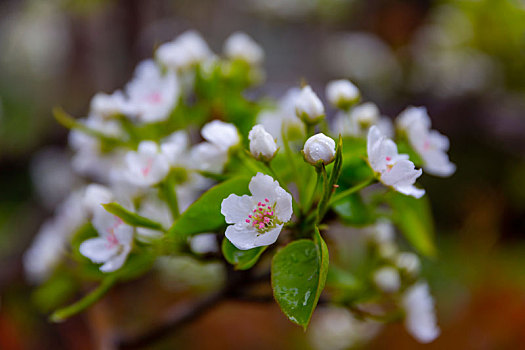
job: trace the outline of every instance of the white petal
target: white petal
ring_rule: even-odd
[[[227,198],[222,201],[221,206],[221,212],[225,217],[225,222],[232,224],[244,222],[248,217],[253,209],[255,205],[253,198],[247,195],[239,196],[234,194],[230,194]]]
[[[280,221],[284,223],[289,221],[293,212],[292,200],[292,196],[282,188],[278,188],[276,192],[276,199],[275,214]]]
[[[254,243],[254,247],[265,246],[270,245],[276,242],[282,229],[283,225],[276,225],[276,227],[267,232],[256,237]]]
[[[258,233],[255,229],[250,226],[246,224],[237,224],[228,226],[225,233],[226,238],[237,248],[243,250],[247,250],[256,247],[255,243]]]
[[[218,120],[215,120],[203,126],[201,133],[204,139],[209,142],[225,150],[239,143],[240,139],[237,129],[233,124],[223,122]]]
[[[407,289],[403,297],[402,303],[406,313],[405,326],[408,332],[421,343],[429,343],[439,336],[440,330],[437,324],[434,309],[434,302],[427,284],[421,282]]]
[[[122,267],[125,262],[128,255],[131,249],[130,247],[123,247],[123,249],[121,253],[115,256],[108,260],[105,264],[100,267],[101,272],[112,272],[117,270]]]
[[[416,188],[415,186],[394,186],[395,190],[399,192],[406,195],[412,196],[416,198],[420,198],[425,194],[425,190]]]
[[[257,173],[251,180],[249,184],[249,189],[253,196],[255,201],[261,201],[268,198],[271,204],[277,200],[277,189],[280,188],[279,183],[272,178],[271,176],[260,173]]]
[[[407,160],[400,160],[393,165],[390,171],[386,171],[381,174],[381,181],[385,184],[391,186],[408,186],[413,185],[415,181],[422,173],[421,169],[416,170],[414,165],[411,161]]]
[[[80,253],[88,258],[95,263],[100,263],[105,262],[117,253],[119,249],[118,245],[110,245],[108,241],[105,238],[99,237],[97,238],[89,239],[81,243],[79,249]]]

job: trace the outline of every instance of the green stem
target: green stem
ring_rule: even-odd
[[[72,316],[77,314],[81,312],[102,298],[111,288],[117,281],[117,276],[107,276],[101,283],[97,288],[88,294],[78,301],[71,305],[56,311],[50,316],[50,321],[55,322],[61,322],[67,319]]]
[[[316,167],[316,172],[317,178],[316,183],[310,196],[308,202],[307,200],[305,208],[308,208],[305,210],[309,210],[313,204],[315,199],[315,196],[317,192],[317,188],[318,189],[321,182],[322,177],[321,173],[321,169],[317,168]]]
[[[327,174],[325,165],[323,164],[322,163],[321,170],[323,182],[323,193],[317,209],[317,213],[316,222],[318,225],[324,216],[328,202],[332,193],[332,189],[330,187]]]
[[[337,194],[333,196],[329,203],[329,206],[333,205],[333,204],[342,199],[366,187],[371,184],[375,181],[375,178],[370,178],[352,187]]]
[[[171,173],[164,181],[160,183],[160,189],[163,195],[164,200],[166,201],[170,209],[173,219],[176,220],[180,215],[177,197],[176,193],[175,186]]]

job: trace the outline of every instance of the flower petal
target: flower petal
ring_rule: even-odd
[[[230,194],[227,198],[222,201],[221,206],[221,212],[225,217],[225,222],[232,224],[240,223],[247,219],[252,210],[254,206],[254,201],[251,196],[246,195],[240,196],[234,194]]]
[[[241,250],[247,250],[256,247],[255,242],[256,241],[258,232],[250,226],[245,224],[237,224],[228,226],[225,233],[226,238],[236,247]]]
[[[282,229],[283,225],[282,224],[280,225],[276,225],[276,227],[265,233],[258,236],[256,236],[254,243],[254,247],[265,246],[270,245],[276,242]]]
[[[257,173],[251,180],[249,184],[249,189],[253,196],[255,201],[260,201],[268,198],[271,203],[275,202],[278,196],[277,191],[278,188],[281,188],[278,182],[274,180],[271,176],[260,173]]]
[[[411,161],[407,160],[400,160],[394,164],[390,171],[386,171],[381,174],[381,181],[385,184],[389,186],[408,186],[412,185],[415,181],[422,173],[421,169],[416,170],[414,165]]]
[[[108,242],[105,238],[99,237],[97,238],[89,239],[81,243],[79,249],[80,253],[88,258],[95,263],[100,263],[105,262],[113,256],[118,253],[119,246],[117,245],[110,246]]]
[[[125,262],[128,255],[132,247],[128,246],[124,246],[122,250],[122,252],[108,260],[105,264],[100,267],[101,272],[112,272],[117,270],[122,267]]]

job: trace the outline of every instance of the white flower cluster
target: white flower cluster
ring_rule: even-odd
[[[25,255],[24,264],[29,280],[39,283],[49,277],[54,268],[65,256],[70,239],[82,225],[91,222],[99,236],[87,240],[80,245],[80,253],[95,263],[101,263],[100,271],[110,272],[121,268],[132,249],[134,238],[146,242],[163,235],[162,231],[141,227],[132,227],[104,209],[101,204],[117,202],[127,209],[160,224],[165,231],[173,224],[174,216],[184,211],[212,182],[200,175],[200,172],[221,173],[227,161],[230,149],[240,143],[240,134],[233,124],[215,120],[204,125],[201,130],[202,142],[191,142],[189,132],[169,126],[178,119],[174,114],[184,98],[192,93],[193,86],[185,84],[188,75],[196,75],[197,67],[211,64],[228,65],[230,60],[243,60],[255,67],[262,63],[264,51],[244,33],[237,32],[226,40],[224,50],[226,59],[220,62],[197,32],[188,30],[173,41],[161,45],[155,53],[156,60],[149,59],[139,63],[130,82],[125,87],[110,94],[98,93],[92,99],[88,117],[78,121],[80,127],[70,131],[69,142],[74,152],[72,166],[75,173],[94,182],[77,190],[57,209],[55,217],[44,224],[32,245]],[[259,156],[266,157],[277,150],[265,134],[261,140],[260,132],[254,137]],[[159,186],[169,186],[177,197],[179,213],[174,213],[165,199],[159,195]],[[197,252],[209,251],[217,243],[209,235],[190,242]],[[137,134],[141,129],[154,130],[161,130],[150,136]]]
[[[405,326],[408,332],[421,343],[431,342],[439,336],[440,330],[437,324],[434,308],[434,302],[426,282],[419,280],[420,261],[417,255],[411,252],[400,252],[395,241],[394,227],[388,220],[380,220],[374,225],[367,227],[364,231],[368,239],[372,243],[384,265],[375,270],[372,276],[373,283],[381,292],[397,296],[399,305],[405,315]]]
[[[224,240],[222,253],[228,262],[227,252],[236,249],[243,251],[274,244],[285,231],[285,240],[310,237],[319,228],[325,227],[323,218],[338,202],[377,180],[402,194],[420,198],[426,191],[413,186],[422,173],[406,154],[399,154],[391,120],[381,116],[378,106],[370,102],[359,103],[362,93],[348,80],[331,81],[326,87],[326,98],[338,111],[329,127],[323,102],[309,85],[289,90],[273,109],[261,109],[262,104],[246,100],[243,90],[254,84],[249,77],[257,74],[265,55],[260,46],[244,33],[233,33],[224,44],[222,59],[215,55],[197,32],[189,31],[156,49],[155,59],[139,63],[132,79],[125,87],[110,94],[97,94],[92,99],[88,117],[80,121],[68,120],[67,125],[73,127],[68,140],[73,151],[72,168],[81,179],[70,183],[85,183],[75,190],[57,210],[54,218],[45,223],[23,259],[28,277],[35,282],[45,281],[65,256],[69,243],[80,235],[78,252],[85,258],[83,262],[100,264],[100,272],[112,273],[146,249],[156,257],[167,254],[158,265],[167,269],[178,257],[179,250],[164,254],[164,242],[188,217],[192,226],[196,217],[206,223],[217,221],[217,226],[179,243],[197,259],[218,253],[217,237],[225,227],[224,236],[235,248]],[[419,278],[420,262],[416,254],[398,251],[391,222],[379,221],[366,230],[376,249],[380,263],[366,278],[371,290],[389,300],[393,298],[406,315],[406,329],[421,342],[432,341],[439,333],[428,288]],[[440,176],[452,175],[456,167],[447,159],[448,139],[430,128],[430,120],[424,108],[409,107],[396,120],[399,138],[407,141],[420,158],[425,171]],[[327,319],[328,328],[313,333],[314,342],[321,344],[327,336],[335,349],[365,342],[378,328],[377,324],[358,321],[345,310],[334,310]],[[363,146],[354,155],[370,178],[348,189],[338,189],[343,172],[343,143],[355,141]],[[249,180],[247,188],[231,190],[231,185]],[[249,257],[251,253],[235,251],[235,259]],[[213,185],[215,181],[223,181],[204,195],[199,196]],[[218,220],[206,219],[210,213]]]

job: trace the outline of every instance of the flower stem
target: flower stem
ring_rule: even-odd
[[[105,278],[97,288],[88,294],[78,301],[71,305],[63,308],[56,311],[49,317],[52,322],[61,322],[67,319],[72,316],[77,314],[81,312],[102,298],[111,288],[117,281],[117,277],[113,275]]]
[[[321,170],[320,168],[316,168],[316,172],[317,178],[316,183],[315,185],[305,208],[311,208],[315,199],[315,196],[317,192],[317,190],[321,182],[322,177]]]
[[[329,203],[329,206],[333,205],[333,204],[342,199],[366,187],[371,184],[376,180],[372,177],[352,187],[337,194],[333,196]]]

